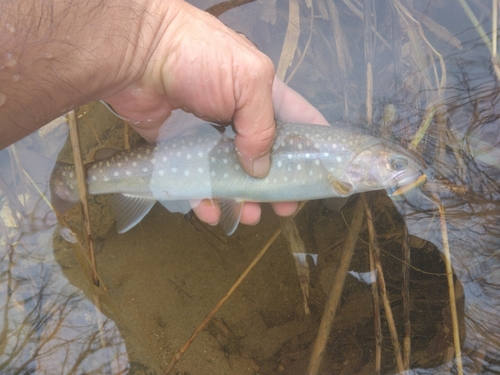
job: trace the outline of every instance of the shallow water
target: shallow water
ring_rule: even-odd
[[[374,83],[374,126],[365,125],[366,66],[363,55],[363,22],[343,3],[335,2],[350,57],[343,72],[332,30],[334,11],[329,3],[314,2],[314,31],[307,49],[312,14],[305,4],[299,4],[301,33],[291,72],[306,49],[305,57],[289,84],[319,108],[328,120],[364,127],[370,133],[407,144],[421,124],[430,103],[441,103],[418,151],[430,166],[429,183],[410,192],[403,200],[391,201],[384,192],[366,194],[372,207],[386,283],[400,341],[403,333],[402,272],[404,224],[409,228],[411,252],[410,282],[411,356],[410,374],[458,373],[454,356],[449,299],[443,261],[443,240],[437,208],[429,197],[437,194],[444,206],[452,261],[464,373],[500,374],[499,269],[498,145],[500,141],[498,90],[488,51],[462,9],[453,1],[414,3],[413,16],[421,21],[427,39],[444,58],[448,80],[440,92],[430,62],[435,61],[438,78],[443,73],[435,54],[433,58],[411,22],[385,2],[377,3],[377,32],[373,61]],[[1,317],[0,322],[0,374],[41,374],[162,374],[173,357],[281,224],[267,205],[261,222],[255,227],[240,227],[232,237],[226,237],[220,228],[203,225],[195,218],[169,213],[158,204],[135,229],[121,235],[115,233],[111,211],[105,197],[92,198],[91,204],[98,271],[106,290],[90,287],[78,247],[62,239],[49,212],[27,179],[18,173],[14,151],[1,152],[0,236],[2,240],[0,270]],[[335,276],[357,199],[353,196],[340,213],[329,210],[322,202],[310,202],[295,219],[308,253],[310,314],[306,314],[295,263],[285,240],[280,236],[228,301],[193,342],[175,368],[178,374],[305,374],[325,302]],[[363,223],[321,367],[320,374],[374,374],[375,340],[371,286],[358,278],[369,272],[368,227]],[[278,65],[289,16],[288,3],[254,2],[225,12],[220,19],[246,35]],[[103,146],[123,148],[123,124],[97,103],[79,109],[84,151],[90,161],[93,150]],[[20,156],[24,149],[39,152],[55,159],[60,148],[63,160],[69,156],[63,124],[57,124],[15,145]],[[384,312],[382,308],[382,374],[398,373]],[[491,30],[489,6],[478,3],[472,8],[485,29]],[[80,213],[76,208],[65,218],[82,239]],[[396,119],[388,120],[382,116],[385,103],[394,104]],[[421,14],[427,15],[457,38],[453,39]],[[196,4],[204,9],[213,4]],[[102,314],[94,305],[102,305]]]

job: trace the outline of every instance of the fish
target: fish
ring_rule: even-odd
[[[263,178],[255,178],[245,173],[238,162],[233,133],[229,131],[222,132],[204,124],[194,131],[155,144],[122,151],[107,151],[108,157],[101,157],[85,166],[88,191],[91,195],[110,194],[111,204],[115,212],[118,233],[124,233],[139,223],[158,200],[170,211],[186,213],[190,211],[192,202],[211,199],[219,203],[221,208],[220,225],[229,236],[237,229],[244,202],[286,202],[350,196],[357,193],[386,189],[392,191],[414,183],[425,175],[423,161],[400,146],[372,136],[349,130],[337,125],[331,126],[291,123],[277,123],[275,139],[271,151],[271,167],[268,175]],[[61,214],[79,201],[75,169],[73,165],[58,162],[51,174],[50,185],[53,206]]]

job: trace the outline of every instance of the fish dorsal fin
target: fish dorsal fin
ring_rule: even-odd
[[[120,150],[111,148],[104,148],[97,150],[94,154],[94,160],[101,160],[106,159],[112,156],[118,152],[124,150]]]
[[[118,233],[125,233],[139,223],[155,204],[156,200],[148,198],[144,198],[121,194],[110,195],[111,204],[115,215],[117,230]]]
[[[218,201],[221,209],[221,214],[220,223],[225,232],[228,236],[234,233],[239,223],[244,202],[230,199],[222,199]]]

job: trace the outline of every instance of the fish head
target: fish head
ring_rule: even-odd
[[[382,189],[394,190],[406,185],[414,183],[422,177],[425,168],[424,164],[417,156],[412,154],[400,146],[381,141],[364,149],[352,158],[350,163],[347,168],[346,172],[352,184],[358,192],[368,191]]]

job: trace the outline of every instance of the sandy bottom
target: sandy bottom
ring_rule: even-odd
[[[163,374],[171,359],[230,288],[279,226],[279,220],[266,205],[262,221],[255,227],[240,227],[232,237],[226,237],[220,228],[203,225],[195,219],[170,213],[157,204],[140,225],[120,236],[112,228],[104,240],[96,240],[98,270],[108,290],[102,298],[105,313],[116,321],[125,340],[131,364],[130,374]],[[311,314],[305,315],[303,298],[293,258],[283,237],[279,237],[222,308],[195,339],[175,368],[176,374],[304,374],[309,361],[312,344],[317,334],[326,298],[336,271],[353,210],[352,199],[341,213],[331,212],[320,202],[310,202],[297,217],[296,221],[308,252],[318,255],[318,264],[314,265],[310,256],[307,260],[310,268],[309,305]],[[450,324],[445,277],[432,274],[444,272],[440,254],[428,243],[412,237],[412,278],[410,287],[412,330],[412,358],[415,367],[432,366],[443,361],[451,343]],[[323,362],[321,374],[373,374],[375,341],[372,298],[369,285],[348,275]],[[377,197],[375,215],[389,295],[399,335],[403,332],[401,292],[401,242],[402,224],[391,201],[380,192],[371,196]],[[83,276],[73,251],[66,245],[55,253],[68,278],[77,285],[84,285]],[[361,273],[369,271],[367,244],[367,228],[364,224],[351,266],[352,272]],[[382,310],[383,342],[383,370],[389,373],[396,367],[385,316]],[[105,215],[99,218],[97,226],[103,228],[110,225],[112,218]]]

